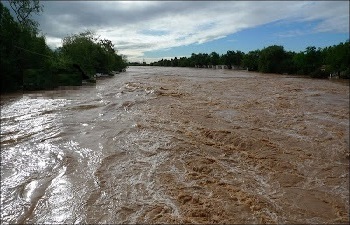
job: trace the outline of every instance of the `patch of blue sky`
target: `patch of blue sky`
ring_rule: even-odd
[[[347,40],[349,40],[349,33],[319,32],[315,32],[314,28],[322,21],[294,21],[280,20],[274,22],[243,30],[227,36],[223,38],[199,44],[196,43],[185,46],[176,47],[167,49],[164,51],[153,51],[145,52],[145,57],[155,58],[160,57],[190,56],[193,53],[207,53],[209,54],[214,51],[220,54],[224,54],[229,50],[248,52],[254,50],[261,49],[273,45],[280,45],[284,46],[285,50],[298,52],[303,51],[309,46],[321,47],[321,48],[338,44]]]
[[[163,50],[151,51],[145,52],[144,57],[147,58],[153,58],[172,57],[186,56],[188,57],[193,53],[208,53],[208,54],[214,51],[219,52],[220,48],[222,51],[224,47],[220,45],[215,46],[214,47],[212,42],[206,42],[208,43],[198,44],[193,44],[176,47],[165,49],[167,50]]]
[[[246,29],[226,37],[228,43],[232,38],[234,42],[231,41],[231,45],[234,45],[234,49],[240,50],[246,52],[267,47],[271,45],[280,45],[284,46],[285,50],[298,52],[304,50],[308,46],[325,47],[340,43],[349,39],[349,33],[315,32],[314,28],[322,21],[316,21],[300,22],[278,21],[253,28]],[[224,39],[220,41],[225,41]]]
[[[281,31],[275,33],[274,36],[277,42],[284,46],[287,50],[296,51],[296,52],[305,50],[306,47],[311,46],[321,47],[321,48],[338,44],[345,41],[349,39],[349,32],[317,32],[317,26],[324,21],[320,20],[309,22],[297,22],[289,23],[284,27],[287,29],[281,29]]]

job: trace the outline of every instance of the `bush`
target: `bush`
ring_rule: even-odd
[[[329,72],[319,69],[317,70],[316,70],[310,74],[310,77],[315,78],[322,78],[322,79],[330,77],[329,76]]]
[[[57,87],[56,80],[54,76],[49,72],[47,70],[41,69],[25,69],[23,73],[23,90],[36,90],[51,89]]]
[[[350,79],[350,69],[349,68],[344,71],[340,72],[340,74],[339,78],[344,79]]]
[[[74,73],[61,73],[56,75],[57,79],[57,82],[59,86],[81,86],[82,84],[82,78],[80,74]]]

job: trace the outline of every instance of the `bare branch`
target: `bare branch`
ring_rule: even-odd
[[[39,2],[39,0],[9,0],[10,6],[15,13],[18,21],[21,25],[26,26],[31,29],[35,31],[37,29],[38,23],[29,18],[33,13],[38,14],[43,11],[43,7]]]

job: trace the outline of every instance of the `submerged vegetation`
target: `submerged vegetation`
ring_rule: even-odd
[[[256,50],[246,53],[239,51],[229,51],[225,54],[220,55],[215,52],[209,54],[205,53],[201,53],[197,54],[193,53],[189,58],[185,57],[169,59],[162,59],[149,65],[154,66],[190,67],[211,68],[221,64],[230,69],[246,69],[250,71],[257,71],[265,73],[293,74],[300,75],[308,75],[315,78],[326,78],[332,75],[341,78],[350,79],[350,68],[349,64],[350,60],[350,47],[349,40],[345,41],[347,42],[324,48],[317,48],[313,46],[307,47],[306,50],[298,53],[290,51],[286,51],[283,46],[272,45],[261,50]]]
[[[51,89],[60,86],[81,85],[83,79],[94,81],[94,75],[97,73],[113,74],[112,71],[123,71],[127,66],[126,56],[118,55],[111,40],[97,38],[93,32],[88,31],[66,37],[62,39],[63,46],[55,50],[50,49],[46,43],[45,36],[39,34],[38,23],[30,19],[30,15],[33,13],[39,14],[43,9],[38,0],[25,1],[17,0],[9,0],[11,7],[16,14],[16,20],[10,13],[9,9],[0,2],[0,50],[1,60],[0,64],[1,84],[1,92],[7,92],[21,90],[28,90]]]

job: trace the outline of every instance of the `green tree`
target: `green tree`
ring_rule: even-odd
[[[341,43],[337,45],[331,46],[323,49],[312,46],[307,47],[305,51],[296,53],[297,52],[285,51],[283,46],[272,45],[262,50],[258,50],[250,51],[246,54],[240,51],[228,51],[224,54],[220,56],[218,53],[214,52],[208,55],[207,53],[192,53],[189,58],[185,57],[177,58],[169,60],[160,60],[157,62],[150,63],[150,65],[159,66],[172,66],[189,67],[224,64],[229,67],[233,65],[242,67],[252,71],[258,71],[268,73],[283,73],[305,75],[317,78],[324,78],[329,76],[329,73],[336,73],[342,78],[350,79],[350,70],[349,66],[350,56],[350,48],[349,39],[345,43]],[[174,63],[178,60],[178,64]]]
[[[228,68],[232,68],[232,66],[237,67],[243,66],[242,65],[243,63],[244,53],[240,51],[234,52],[236,51],[227,51],[227,53],[222,56],[222,61],[226,66],[227,64]]]
[[[121,55],[115,54],[114,57],[115,57],[115,61],[113,66],[113,70],[121,72],[125,70],[128,65],[128,61],[126,55]]]
[[[96,69],[98,62],[95,61],[98,50],[98,45],[94,42],[97,41],[94,33],[90,31],[86,31],[75,35],[68,36],[64,38],[63,37],[62,52],[66,58],[74,64],[78,65],[82,68],[84,72],[91,76],[96,73]]]
[[[350,73],[349,67],[350,61],[350,44],[348,39],[345,43],[341,43],[337,45],[331,46],[323,49],[322,53],[324,61],[324,63],[327,67],[329,73],[335,73],[339,76],[340,76],[342,72],[342,77],[345,78],[349,79]]]
[[[171,60],[172,64],[173,67],[177,67],[179,63],[179,61],[176,56],[175,58]]]
[[[210,55],[210,61],[211,65],[220,65],[221,63],[221,59],[219,54],[215,52],[212,52]]]
[[[43,88],[47,86],[52,86],[49,81],[51,78],[49,71],[50,63],[49,63],[52,52],[46,44],[44,36],[38,36],[35,29],[25,24],[21,24],[12,17],[8,9],[0,2],[0,25],[1,33],[0,31],[1,39],[0,45],[1,57],[1,66],[0,64],[2,80],[1,81],[1,91],[12,91],[20,89],[27,85],[22,82],[24,81],[28,81],[26,74],[31,74],[32,79],[29,81],[32,83],[32,87]],[[27,70],[31,70],[31,72],[26,73]],[[42,72],[47,71],[48,73]]]
[[[285,68],[283,68],[283,64],[287,57],[287,55],[282,46],[273,45],[268,47],[261,50],[259,59],[258,63],[258,67],[260,72],[269,73],[281,73],[285,72]]]
[[[305,71],[303,71],[307,74],[309,74],[315,71],[320,68],[322,64],[322,60],[321,49],[316,49],[316,47],[314,46],[310,46],[306,48],[305,53]]]
[[[183,67],[189,67],[190,66],[189,61],[190,60],[186,57],[180,57],[178,66]]]
[[[292,59],[293,64],[295,67],[296,74],[301,75],[306,74],[306,59],[305,59],[306,57],[304,52],[299,52],[294,55]]]
[[[13,17],[10,14],[9,10],[0,2],[0,35],[1,39],[0,46],[0,53],[1,55],[0,60],[1,82],[1,91],[13,91],[19,89],[22,85],[22,76],[19,69],[18,64],[18,50],[14,47],[17,43],[18,36],[17,34],[21,32],[21,30],[18,23],[14,21]]]
[[[258,69],[258,64],[261,50],[254,50],[254,51],[250,51],[246,54],[243,57],[242,63],[244,67],[251,71],[257,71]]]

